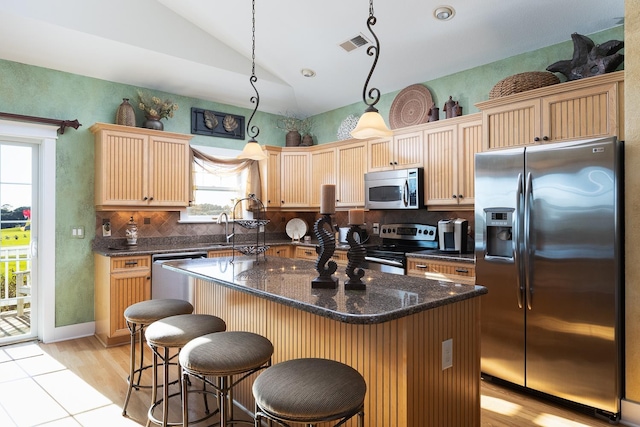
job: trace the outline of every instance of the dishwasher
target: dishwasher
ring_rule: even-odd
[[[179,299],[191,302],[193,303],[192,293],[190,288],[189,277],[185,274],[179,273],[163,268],[163,264],[170,261],[196,259],[207,258],[207,252],[196,252],[168,253],[152,255],[151,295],[152,299]]]

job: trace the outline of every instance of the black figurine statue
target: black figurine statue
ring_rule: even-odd
[[[333,275],[337,269],[337,263],[331,260],[336,247],[335,236],[335,230],[329,214],[325,214],[317,220],[314,225],[314,232],[319,241],[319,245],[317,249],[318,257],[314,266],[318,272],[319,276],[312,280],[312,288],[329,288],[334,289],[338,287],[339,279]]]
[[[345,290],[365,290],[366,286],[361,279],[365,273],[364,269],[360,268],[365,258],[366,253],[366,249],[363,244],[365,240],[363,238],[363,233],[358,225],[352,225],[347,232],[346,239],[350,247],[347,253],[348,260],[346,272],[349,278],[345,283]]]

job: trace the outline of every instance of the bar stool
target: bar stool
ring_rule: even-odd
[[[253,421],[237,420],[233,419],[233,398],[232,391],[235,386],[252,374],[270,366],[274,347],[268,339],[255,333],[240,331],[230,331],[205,335],[195,339],[186,344],[180,354],[179,359],[182,370],[183,421],[185,426],[189,424],[188,415],[188,394],[193,392],[200,393],[217,394],[220,417],[220,426],[225,427],[231,424],[245,423],[253,426]],[[215,391],[199,390],[187,391],[187,386],[190,376],[194,376],[211,385]],[[210,381],[206,376],[215,377],[215,382]],[[234,382],[233,375],[240,375]]]
[[[133,388],[137,390],[141,388],[151,388],[151,385],[140,385],[141,377],[144,370],[152,367],[152,365],[144,366],[144,330],[146,326],[162,318],[182,314],[189,314],[193,312],[194,308],[189,302],[177,299],[159,299],[143,301],[133,304],[127,307],[124,312],[125,321],[130,332],[130,368],[129,375],[127,379],[128,384],[128,388],[121,415],[126,416],[126,412]],[[140,350],[140,355],[138,367],[136,369],[136,349],[135,342],[137,338],[139,340]],[[134,385],[133,379],[136,374],[139,375]]]
[[[358,415],[358,427],[364,427],[364,401],[366,393],[366,384],[364,378],[352,367],[336,361],[317,358],[303,358],[281,362],[266,369],[255,381],[252,388],[255,399],[255,427],[261,426],[261,420],[275,421],[286,426],[288,422],[303,423],[307,426],[312,426],[318,423],[338,421],[335,426],[342,425],[353,416]]]
[[[169,357],[170,349],[177,349],[178,353],[189,342],[195,338],[212,333],[221,332],[227,328],[223,320],[215,316],[203,314],[184,314],[164,318],[150,324],[146,330],[146,337],[147,343],[153,352],[153,380],[151,405],[148,412],[147,426],[152,422],[163,426],[174,425],[183,425],[182,421],[174,423],[168,423],[169,398],[181,394],[182,388],[176,393],[169,395],[169,368],[170,362],[176,355]],[[163,360],[163,396],[162,400],[157,400],[157,393],[158,357]],[[162,422],[153,415],[154,409],[162,402]]]

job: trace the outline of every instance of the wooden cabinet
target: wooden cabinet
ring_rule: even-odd
[[[457,262],[453,261],[435,260],[420,258],[414,258],[407,255],[407,275],[417,277],[424,277],[428,279],[467,284],[475,284],[475,265],[470,263]]]
[[[425,168],[425,202],[429,210],[474,210],[474,190],[475,154],[481,151],[482,145],[482,115],[477,114],[448,119],[429,127],[424,133],[424,139],[426,143]]]
[[[96,254],[94,258],[95,262],[95,335],[103,345],[108,346],[123,344],[130,342],[130,334],[124,318],[124,310],[131,305],[151,298],[151,257],[147,255],[143,256],[109,257]]]
[[[226,249],[221,249],[209,250],[207,256],[209,258],[222,257],[233,256],[233,249],[229,248],[224,248]]]
[[[408,132],[402,131],[396,132],[392,137],[368,141],[368,171],[376,171],[417,167],[423,167],[423,154],[424,150],[423,131],[421,129]]]
[[[311,172],[310,201],[310,206],[319,208],[320,204],[321,192],[320,194],[322,184],[336,184],[338,178],[337,173],[336,147],[331,147],[331,148],[321,149],[310,152]]]
[[[267,159],[260,162],[261,167],[262,193],[262,200],[266,208],[279,208],[281,205],[281,169],[280,160],[281,150],[277,147],[265,147],[265,152],[267,156]]]
[[[294,257],[298,259],[304,259],[312,261],[316,261],[318,257],[315,247],[295,246]],[[347,250],[336,249],[331,259],[339,265],[346,265],[348,261]]]
[[[268,256],[272,256],[286,258],[290,258],[291,256],[291,246],[287,244],[288,245],[276,245],[271,247],[266,251],[266,255]]]
[[[310,194],[310,168],[309,153],[305,151],[286,151],[282,150],[280,157],[280,161],[281,171],[280,175],[281,191],[281,208],[302,208],[309,207],[311,199]]]
[[[619,71],[524,92],[476,104],[483,114],[485,150],[589,138],[616,136],[620,139],[624,139],[624,92],[623,71]]]
[[[367,167],[367,141],[357,141],[341,145],[336,148],[337,164],[337,180],[336,187],[337,207],[363,207],[365,198],[364,191],[364,177]]]
[[[155,209],[182,208],[188,206],[190,198],[190,162],[189,141],[192,136],[125,126],[97,123],[89,129],[95,134],[95,204],[97,210],[114,210],[132,208],[146,210]]]

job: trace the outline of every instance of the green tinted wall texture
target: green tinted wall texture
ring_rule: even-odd
[[[444,117],[443,106],[450,96],[462,106],[464,115],[475,113],[479,111],[474,104],[488,99],[489,92],[496,83],[509,76],[519,73],[533,71],[544,71],[548,65],[560,60],[571,59],[573,54],[573,44],[570,39],[570,31],[567,31],[567,41],[562,43],[495,62],[426,82],[414,82],[423,84],[430,90],[435,105],[440,108],[440,118]],[[359,116],[364,112],[365,107],[362,101],[315,116],[313,132],[314,137],[319,144],[336,141],[338,128],[342,121],[351,114]],[[619,26],[608,30],[588,36],[597,44],[610,40],[624,40],[624,26]],[[379,102],[376,106],[389,126],[389,112],[394,99],[400,91],[384,93]],[[372,80],[372,85],[383,91],[385,89],[375,84],[375,71]],[[380,56],[379,63],[384,61],[384,56]],[[564,76],[558,74],[562,81]]]
[[[8,61],[0,60],[0,111],[4,112],[69,120],[78,119],[82,125],[78,130],[68,129],[59,138],[57,146],[56,201],[56,267],[55,286],[57,327],[94,321],[93,256],[91,246],[95,227],[94,192],[94,159],[93,136],[88,128],[96,122],[113,123],[116,110],[123,98],[130,98],[135,106],[136,87],[76,75]],[[524,71],[544,70],[546,66],[558,60],[572,58],[572,43],[564,43],[426,82],[436,104],[440,109],[449,96],[459,101],[465,114],[477,112],[474,103],[488,99],[489,90],[502,78]],[[148,91],[163,98],[168,98],[180,105],[175,117],[164,122],[166,131],[190,134],[190,108],[194,107],[242,115],[248,119],[252,108],[242,108],[154,91]],[[364,109],[361,101],[347,106],[315,116],[313,134],[317,143],[335,142],[338,126],[348,114],[360,115]],[[278,146],[284,145],[284,133],[275,126],[277,116],[258,112],[253,122],[260,127],[259,143]],[[195,135],[191,144],[240,149],[244,145],[244,141]],[[590,36],[597,44],[612,39],[623,40],[623,27],[616,28]],[[385,118],[398,91],[385,94],[377,106]],[[71,239],[71,227],[85,226],[86,239]],[[142,124],[143,116],[136,107],[137,125]]]

